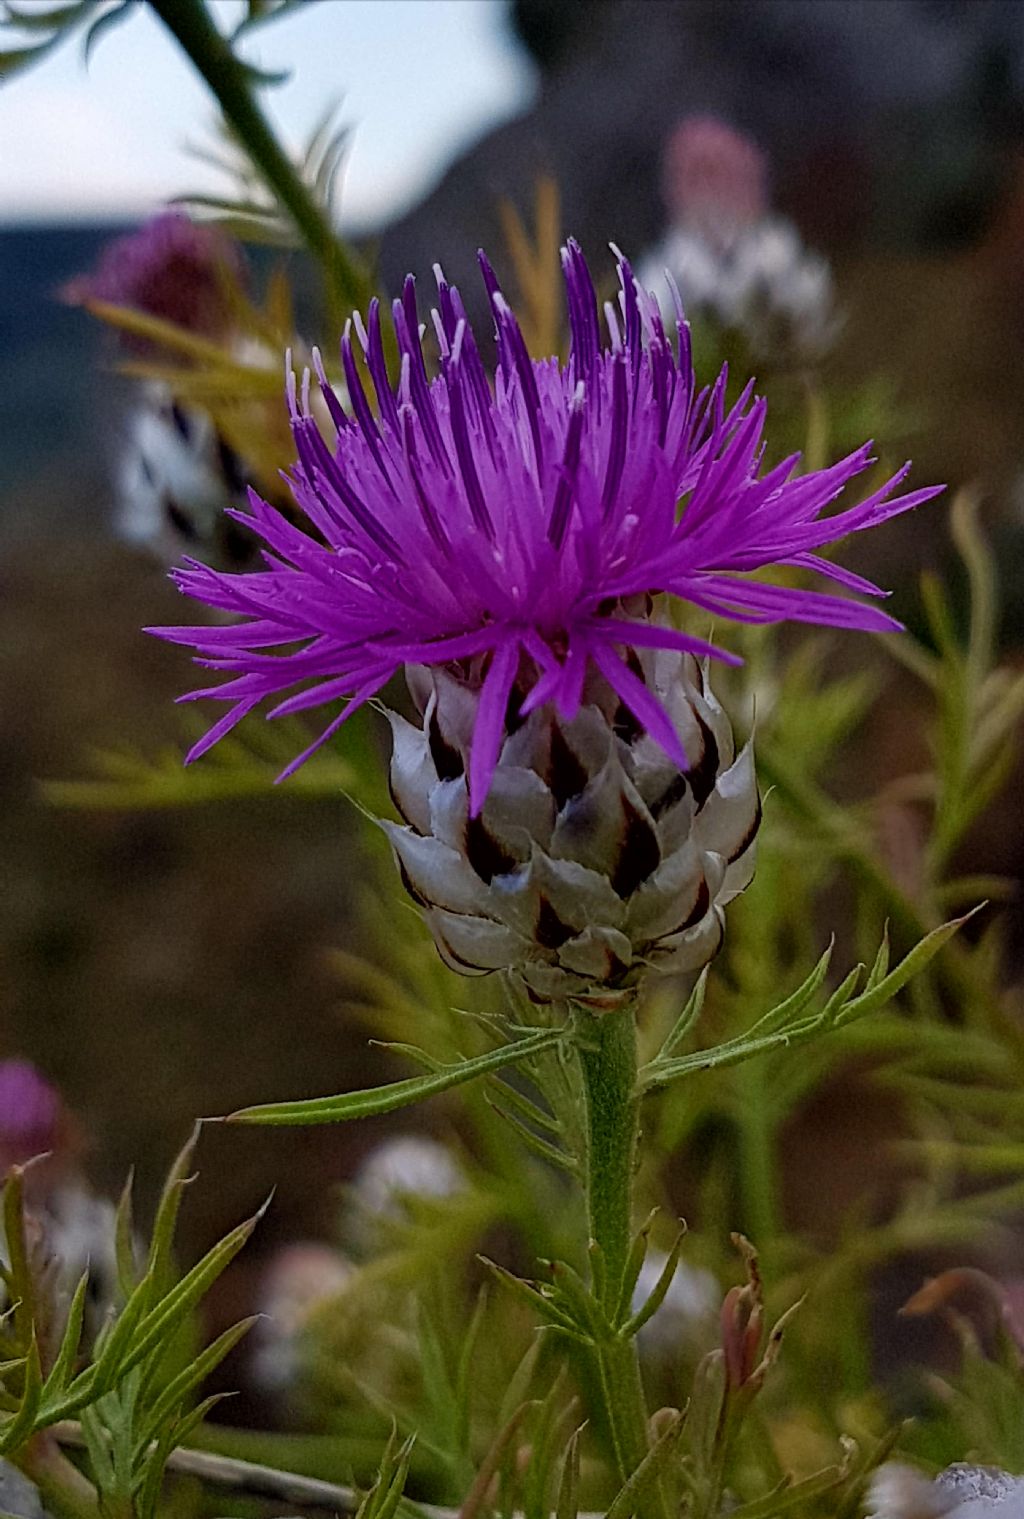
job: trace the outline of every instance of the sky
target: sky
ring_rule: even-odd
[[[354,130],[339,200],[341,225],[351,233],[371,229],[422,197],[456,154],[492,126],[525,110],[534,96],[535,76],[531,61],[511,36],[504,0],[306,0],[298,9],[254,34],[244,53],[252,62],[294,70],[288,83],[263,93],[265,107],[288,145],[298,149],[332,102]],[[139,3],[132,15],[98,42],[86,70],[79,36],[0,87],[0,224],[144,215],[177,193],[223,190],[225,181],[186,152],[187,145],[213,145],[215,113],[210,96],[177,45],[146,6]],[[238,0],[212,0],[212,11],[226,30],[240,14]],[[22,0],[25,8],[40,9],[40,0]]]

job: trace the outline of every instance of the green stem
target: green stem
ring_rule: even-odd
[[[50,1434],[44,1433],[35,1437],[13,1458],[13,1462],[38,1489],[46,1509],[58,1519],[99,1519],[100,1507],[96,1489],[63,1453]]]
[[[637,1066],[635,1008],[629,1005],[620,1010],[595,1016],[581,1010],[576,1013],[577,1046],[586,1102],[585,1190],[590,1238],[600,1249],[605,1269],[601,1303],[609,1320],[618,1328],[617,1312],[632,1240],[632,1196],[638,1134]],[[598,1384],[620,1478],[627,1480],[649,1450],[648,1419],[635,1340],[616,1337],[595,1342],[594,1353]]]
[[[251,77],[209,15],[205,0],[150,0],[151,7],[176,39],[215,96],[227,122],[232,127],[271,190],[291,216],[310,251],[323,265],[331,301],[352,309],[363,304],[370,290],[367,278],[343,246],[320,207],[278,141],[257,100]]]
[[[779,1235],[779,1208],[775,1158],[776,1138],[775,1124],[768,1107],[764,1066],[753,1059],[741,1066],[736,1072],[739,1091],[739,1108],[737,1120],[742,1196],[742,1228],[756,1244],[763,1257],[771,1249]]]

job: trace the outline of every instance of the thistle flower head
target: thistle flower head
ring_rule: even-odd
[[[73,301],[97,300],[137,310],[203,336],[216,337],[225,333],[232,323],[225,288],[225,273],[241,280],[244,272],[238,246],[216,228],[199,225],[182,212],[170,210],[155,216],[138,229],[107,244],[93,273],[77,278],[66,287],[65,294]]]
[[[188,697],[211,696],[231,704],[189,756],[207,749],[266,698],[277,699],[272,716],[349,699],[311,747],[317,747],[404,666],[448,673],[473,692],[472,730],[465,751],[471,815],[481,813],[513,710],[518,723],[542,707],[571,723],[595,678],[679,767],[686,768],[685,742],[665,703],[643,676],[637,651],[665,650],[738,662],[731,653],[672,625],[661,612],[663,592],[715,618],[757,623],[793,620],[872,630],[899,626],[867,601],[751,579],[750,572],[779,565],[815,571],[860,596],[881,597],[880,588],[820,557],[822,547],[927,500],[936,488],[898,494],[905,469],[857,504],[826,516],[845,485],[872,464],[868,445],[824,470],[798,475],[799,455],[764,468],[765,404],[748,388],[729,406],[725,371],[706,390],[697,388],[681,309],[671,339],[654,298],[639,288],[627,259],[618,257],[619,297],[601,310],[582,252],[573,242],[562,253],[572,342],[568,361],[530,359],[514,316],[482,254],[496,332],[499,365],[491,386],[458,292],[437,271],[438,303],[431,317],[440,373],[428,377],[412,278],[392,308],[398,354],[397,379],[388,374],[379,304],[347,326],[340,352],[350,410],[343,409],[317,359],[319,387],[338,434],[333,446],[324,438],[311,409],[309,376],[288,394],[298,459],[289,479],[308,532],[252,493],[246,523],[265,544],[265,569],[233,575],[190,561],[174,577],[183,593],[239,620],[229,625],[156,629],[163,637],[189,646],[222,680]],[[377,395],[373,408],[361,380],[357,344]]]
[[[35,1156],[51,1150],[58,1144],[64,1119],[63,1106],[58,1092],[28,1061],[12,1059],[0,1063],[0,1174],[6,1172],[11,1165],[22,1164]]]

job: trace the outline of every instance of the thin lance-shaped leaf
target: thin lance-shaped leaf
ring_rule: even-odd
[[[258,1213],[238,1226],[221,1241],[146,1313],[153,1279],[152,1269],[130,1299],[103,1348],[98,1362],[88,1368],[71,1384],[64,1396],[44,1409],[40,1427],[71,1416],[119,1383],[154,1350],[166,1344],[181,1322],[247,1241],[269,1204],[269,1200]]]
[[[96,1360],[79,1375],[53,1405],[48,1403],[46,1413],[55,1417],[63,1417],[78,1410],[115,1385],[119,1379],[122,1360],[133,1337],[146,1312],[149,1281],[148,1277],[128,1301],[120,1315],[101,1339]]]
[[[538,1127],[550,1134],[557,1136],[561,1134],[563,1127],[559,1120],[550,1113],[546,1112],[533,1101],[508,1083],[496,1076],[488,1078],[488,1086],[499,1097],[501,1110],[510,1109],[531,1125]]]
[[[709,972],[709,967],[705,967],[700,974],[689,996],[673,1027],[664,1042],[658,1058],[670,1056],[685,1039],[700,1016],[704,1005]]]
[[[819,1012],[810,1014],[765,1036],[741,1035],[718,1046],[669,1061],[652,1063],[641,1074],[641,1090],[648,1090],[692,1073],[734,1065],[760,1054],[806,1041],[818,1035],[846,1025],[884,1007],[913,977],[921,972],[944,945],[971,916],[972,912],[934,929],[922,939],[895,969],[857,996],[850,995],[859,970],[851,973]]]
[[[886,924],[883,933],[882,940],[874,962],[865,983],[864,992],[874,991],[888,973],[890,958],[890,949],[888,924]]]
[[[850,1001],[837,1015],[836,1024],[840,1026],[877,1010],[885,1005],[912,979],[922,971],[954,934],[987,904],[982,903],[969,912],[934,929],[911,950],[898,966],[875,985]]]
[[[80,1346],[88,1291],[90,1282],[90,1273],[88,1267],[79,1278],[69,1308],[59,1351],[42,1389],[42,1399],[44,1403],[63,1392],[71,1381]]]
[[[129,1174],[119,1200],[115,1220],[115,1257],[119,1289],[126,1302],[142,1279],[135,1257],[133,1199],[134,1169]]]
[[[613,1331],[613,1327],[602,1305],[572,1266],[562,1260],[549,1263],[557,1301],[574,1323],[582,1335],[591,1337],[595,1341],[609,1338]]]
[[[488,1106],[512,1128],[526,1147],[555,1167],[573,1175],[578,1174],[579,1167],[575,1157],[537,1134],[515,1114],[507,1109],[500,1103],[488,1098]]]
[[[544,1030],[487,1053],[461,1061],[429,1075],[410,1078],[380,1087],[341,1095],[245,1108],[229,1115],[227,1121],[257,1124],[296,1125],[336,1122],[389,1112],[460,1085],[561,1043],[564,1037],[563,1030]]]
[[[686,1416],[685,1410],[673,1418],[655,1444],[643,1459],[616,1496],[606,1513],[606,1519],[630,1519],[644,1503],[645,1497],[668,1469],[674,1457],[685,1426]]]
[[[857,1452],[854,1444],[852,1450],[848,1450],[842,1464],[825,1468],[796,1483],[786,1482],[768,1494],[731,1511],[731,1519],[774,1519],[778,1515],[790,1513],[794,1510],[805,1513],[807,1504],[846,1482],[850,1475],[852,1456]]]
[[[139,1441],[143,1446],[157,1437],[161,1425],[178,1407],[216,1368],[259,1319],[259,1315],[252,1315],[231,1326],[203,1350],[201,1354],[168,1383],[148,1413]]]
[[[19,1349],[26,1347],[33,1337],[35,1288],[25,1232],[24,1205],[24,1167],[14,1165],[9,1171],[3,1194],[3,1227],[9,1266],[5,1280],[13,1301],[11,1312]]]
[[[584,1343],[591,1342],[579,1334],[573,1322],[564,1310],[536,1287],[485,1256],[477,1257],[516,1298],[528,1306],[554,1328]]]
[[[209,1396],[167,1430],[158,1442],[150,1447],[140,1480],[135,1483],[134,1519],[153,1519],[158,1510],[166,1467],[174,1452],[184,1446],[192,1433],[220,1403],[231,1395],[226,1393],[217,1393]]]
[[[141,1324],[121,1367],[121,1376],[144,1360],[149,1353],[168,1340],[181,1321],[205,1294],[209,1287],[244,1246],[263,1217],[269,1204],[270,1198],[257,1213],[234,1229],[211,1249],[157,1304]]]
[[[456,1398],[459,1410],[459,1433],[461,1446],[464,1450],[468,1445],[472,1412],[471,1403],[471,1381],[474,1359],[484,1325],[488,1300],[487,1284],[480,1288],[470,1323],[461,1346],[455,1380]]]
[[[563,1363],[536,1416],[531,1444],[531,1457],[526,1474],[523,1498],[524,1519],[549,1519],[557,1469],[555,1465],[556,1452],[564,1445],[565,1436],[579,1412],[579,1400],[575,1396],[566,1403],[564,1397],[568,1367]]]
[[[651,1210],[647,1218],[633,1239],[626,1263],[618,1299],[614,1307],[614,1322],[619,1324],[629,1317],[633,1296],[648,1252],[650,1231],[659,1210],[655,1208]]]
[[[584,1423],[574,1431],[567,1445],[562,1465],[555,1510],[555,1519],[576,1519],[579,1511],[580,1456],[580,1445],[582,1436],[586,1428]]]
[[[201,1131],[201,1124],[197,1123],[173,1162],[161,1192],[152,1231],[147,1270],[147,1275],[156,1282],[158,1290],[173,1269],[173,1242],[184,1192],[192,1179],[192,1162]]]
[[[731,1046],[745,1040],[763,1037],[792,1022],[800,1015],[822,985],[830,965],[835,942],[830,942],[814,968],[802,984],[788,997],[761,1017],[741,1036],[727,1043]],[[662,1051],[647,1069],[653,1074],[665,1061],[665,1057],[679,1042],[673,1035],[666,1043]],[[855,980],[859,972],[852,972],[851,977]],[[850,978],[842,985],[847,986]]]
[[[459,1510],[458,1519],[476,1519],[485,1509],[489,1489],[503,1459],[527,1414],[541,1406],[538,1401],[532,1400],[521,1405],[499,1432],[485,1458]]]
[[[621,1333],[624,1338],[631,1338],[649,1321],[662,1305],[668,1292],[679,1263],[683,1240],[685,1233],[685,1228],[678,1235],[651,1294],[636,1314],[632,1316],[622,1328]]]
[[[111,1449],[111,1443],[104,1428],[96,1405],[83,1409],[80,1421],[81,1433],[95,1486],[103,1496],[114,1493],[117,1481],[116,1465]]]
[[[98,16],[88,27],[83,42],[83,60],[87,68],[91,60],[93,53],[101,38],[134,13],[135,7],[131,0],[121,0],[120,4]]]
[[[90,9],[96,9],[99,0],[72,0],[68,3],[38,10],[38,1],[30,8],[14,4],[12,0],[5,0],[0,17],[0,22],[13,23],[19,30],[47,32],[64,30],[83,19]]]
[[[29,1439],[34,1430],[39,1409],[42,1390],[42,1374],[38,1346],[33,1332],[25,1361],[24,1378],[21,1405],[12,1419],[0,1426],[0,1455],[6,1455],[15,1451]]]
[[[401,1502],[411,1457],[416,1441],[416,1435],[409,1435],[396,1451],[397,1431],[393,1425],[379,1465],[375,1481],[360,1503],[356,1512],[356,1519],[391,1519]]]

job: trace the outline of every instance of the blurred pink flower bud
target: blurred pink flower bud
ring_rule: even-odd
[[[65,1116],[59,1092],[28,1062],[18,1058],[0,1062],[0,1175],[6,1173],[11,1166],[25,1163],[34,1157],[60,1147],[65,1125]]]
[[[673,221],[697,226],[708,235],[728,237],[762,219],[768,210],[766,157],[752,140],[713,116],[692,116],[681,121],[667,139],[663,159],[663,196]]]
[[[96,300],[137,310],[199,335],[216,339],[230,330],[233,319],[227,294],[227,281],[244,282],[245,270],[239,247],[220,230],[197,223],[180,211],[166,211],[150,219],[140,228],[107,244],[94,271],[69,282],[62,294],[73,302]],[[124,345],[138,349],[141,340],[123,336]]]

